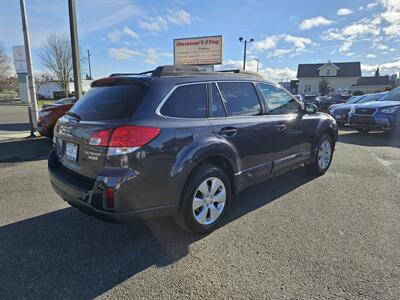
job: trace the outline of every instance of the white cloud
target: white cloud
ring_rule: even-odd
[[[376,55],[374,54],[368,54],[367,53],[366,58],[376,58]]]
[[[362,19],[355,22],[340,29],[336,28],[331,28],[324,32],[322,38],[326,40],[332,40],[351,41],[355,42],[364,39],[378,36],[380,33],[380,28],[378,22],[371,21],[370,19]]]
[[[79,28],[80,28],[80,33],[86,33],[98,31],[107,28],[111,27],[133,17],[133,16],[137,15],[141,12],[139,8],[134,5],[130,4],[131,5],[124,5],[124,8],[119,10],[112,13],[108,12],[108,14],[104,17],[97,19],[93,22],[84,21]]]
[[[173,63],[168,61],[166,62],[162,61],[166,58],[174,57],[172,53],[164,51],[160,51],[154,48],[148,48],[141,51],[135,51],[129,48],[122,47],[120,48],[112,48],[108,49],[108,53],[111,58],[118,60],[129,60],[136,57],[140,57],[140,59],[144,59],[145,62],[151,65],[154,65],[162,63]]]
[[[345,41],[339,49],[339,52],[343,54],[348,52],[353,44],[353,42],[351,41]]]
[[[168,9],[168,14],[166,17],[169,22],[176,25],[189,25],[191,22],[192,17],[191,14],[186,11],[182,9],[177,11],[174,11],[170,9]]]
[[[264,67],[262,63],[259,63],[259,73],[267,79],[277,82],[279,82],[283,79],[284,81],[294,79],[297,75],[297,71],[286,67],[282,68],[278,68]],[[244,63],[240,60],[226,60],[222,66],[219,66],[215,69],[218,70],[237,69],[237,68],[241,69]],[[257,70],[257,61],[253,60],[248,60],[246,63],[246,70],[256,72]]]
[[[283,34],[279,35],[267,36],[264,40],[260,41],[254,43],[254,49],[258,51],[267,51],[267,57],[281,57],[285,55],[290,53],[289,57],[290,56],[294,56],[302,53],[306,51],[306,47],[314,43],[310,39],[298,36],[294,36],[287,34]],[[278,45],[285,46],[283,45],[287,46],[283,48],[281,47],[277,49]]]
[[[122,30],[118,30],[118,29],[112,31],[107,34],[107,38],[106,40],[111,43],[116,43],[120,42],[122,37],[126,35],[127,36],[131,37],[132,39],[136,40],[140,38],[139,34],[138,34],[132,30],[127,26],[125,26]]]
[[[173,57],[173,54],[169,52],[164,52],[156,50],[158,49],[152,48],[148,48],[145,52],[145,62],[149,64],[156,64],[160,62],[163,58],[168,58]]]
[[[379,5],[378,4],[377,2],[372,2],[370,3],[366,6],[367,11],[368,10],[370,10]]]
[[[133,39],[138,39],[140,38],[138,33],[137,33],[132,30],[127,26],[125,26],[122,31],[124,33],[129,36]]]
[[[140,52],[132,50],[128,48],[124,47],[121,48],[112,48],[108,49],[108,53],[110,56],[111,57],[118,60],[127,60],[137,56],[143,55]]]
[[[266,50],[275,48],[277,45],[277,43],[280,38],[279,36],[275,35],[271,36],[269,36],[264,39],[265,40],[259,41],[254,43],[254,48],[258,50]]]
[[[385,10],[381,15],[381,16],[386,22],[387,23],[383,30],[388,36],[396,37],[400,37],[400,1],[398,0],[381,0],[381,2]]]
[[[164,18],[160,16],[156,16],[158,17],[147,18],[146,20],[139,20],[139,27],[151,32],[159,32],[167,29],[168,27],[168,21]]]
[[[337,15],[342,16],[344,16],[349,15],[353,13],[353,11],[347,8],[342,8],[337,10]]]
[[[310,29],[314,27],[329,25],[333,23],[333,21],[327,19],[321,16],[319,16],[317,17],[303,20],[300,24],[299,27],[300,30],[306,30]]]
[[[379,67],[381,75],[387,75],[394,74],[398,73],[398,71],[400,67],[400,58],[399,60],[378,65],[377,64],[373,65],[366,64],[362,64],[361,67],[362,72],[368,75],[372,75],[378,67]]]
[[[282,81],[290,80],[296,78],[297,74],[298,73],[294,70],[287,67],[281,68],[274,68],[266,67],[259,72],[267,79],[278,82]]]

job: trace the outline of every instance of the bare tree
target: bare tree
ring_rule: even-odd
[[[65,93],[65,95],[68,95],[69,80],[72,76],[72,54],[70,41],[67,35],[60,34],[52,34],[47,37],[47,43],[42,49],[40,55],[42,62],[44,66],[51,75],[55,77],[59,86]]]
[[[0,42],[0,78],[5,78],[9,76],[12,69],[11,61],[8,55],[5,53],[3,45]]]
[[[40,97],[40,89],[42,86],[50,81],[50,76],[49,76],[46,74],[35,74],[35,84],[37,95],[38,100]]]

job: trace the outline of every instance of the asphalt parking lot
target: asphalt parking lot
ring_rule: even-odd
[[[20,140],[0,143],[0,298],[132,298],[187,298],[195,296],[205,298],[297,298],[301,299],[342,298],[400,299],[400,140],[378,133],[363,135],[350,130],[342,131],[331,169],[323,177],[311,177],[301,168],[248,189],[237,196],[225,224],[209,236],[192,236],[182,231],[169,219],[139,222],[129,225],[108,224],[82,214],[64,203],[51,189],[47,174],[46,157],[51,145],[46,139]]]

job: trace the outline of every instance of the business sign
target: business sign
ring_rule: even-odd
[[[24,46],[14,46],[13,49],[13,57],[16,73],[27,73],[27,66],[26,59],[25,50]]]
[[[223,38],[220,34],[219,36],[213,36],[190,38],[178,39],[174,39],[174,64],[179,65],[209,65],[222,64],[223,58]]]

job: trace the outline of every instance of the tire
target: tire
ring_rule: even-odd
[[[306,169],[311,173],[317,175],[324,175],[329,168],[331,164],[334,150],[334,144],[331,137],[327,134],[323,134],[320,139],[317,147],[318,151],[315,157],[313,162],[305,165]]]
[[[371,130],[372,129],[360,128],[355,129],[360,133],[366,134],[370,132]]]
[[[189,177],[184,189],[181,200],[181,204],[179,214],[176,218],[177,224],[188,232],[196,234],[204,234],[213,231],[221,222],[229,208],[232,196],[232,192],[230,179],[224,171],[218,167],[213,165],[204,165],[197,170]]]

